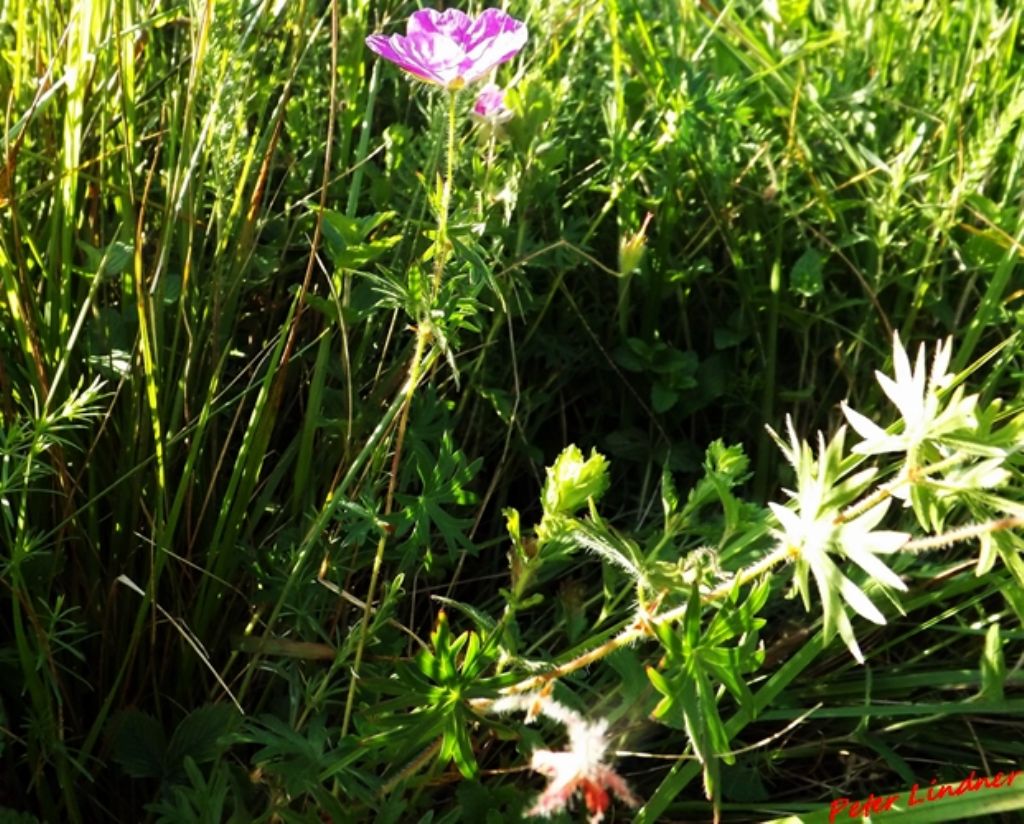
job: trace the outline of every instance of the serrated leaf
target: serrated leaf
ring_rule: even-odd
[[[117,713],[110,721],[112,757],[131,778],[163,778],[165,770],[165,752],[166,748],[165,735],[162,727],[157,720],[147,713],[134,709],[129,709]]]
[[[168,772],[179,771],[186,757],[191,758],[197,765],[215,760],[225,749],[224,737],[236,729],[241,718],[237,710],[228,704],[212,704],[199,707],[188,714],[176,727],[167,746],[165,758]]]

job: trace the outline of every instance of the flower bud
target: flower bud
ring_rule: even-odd
[[[632,274],[640,267],[645,253],[646,241],[646,230],[652,218],[652,214],[648,212],[639,231],[631,235],[627,235],[620,240],[619,255],[619,277],[627,277]]]
[[[608,464],[604,456],[592,449],[591,456],[585,460],[580,449],[574,445],[570,445],[558,456],[553,465],[547,468],[547,478],[543,493],[542,504],[546,515],[571,515],[584,506],[590,498],[597,500],[609,487]]]
[[[496,84],[491,83],[483,87],[479,93],[471,113],[478,119],[492,126],[506,122],[514,116],[512,111],[505,102],[505,91]]]

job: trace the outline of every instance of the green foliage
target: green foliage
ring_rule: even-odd
[[[173,784],[184,783],[188,761],[193,767],[215,761],[227,748],[226,738],[238,725],[238,712],[228,704],[202,706],[189,713],[174,729],[169,740],[165,739],[163,728],[156,719],[142,711],[131,709],[117,713],[111,720],[111,747],[112,757],[128,776],[135,778],[153,778]]]
[[[653,717],[671,726],[685,729],[695,752],[704,767],[704,782],[707,795],[717,802],[720,797],[720,762],[735,764],[735,757],[729,753],[729,737],[719,712],[714,685],[722,683],[735,698],[741,709],[753,713],[755,700],[744,678],[763,664],[764,652],[758,646],[758,631],[767,621],[756,616],[768,598],[770,587],[764,582],[752,590],[742,605],[737,605],[738,588],[731,591],[728,605],[716,612],[705,632],[701,631],[702,606],[699,588],[693,585],[680,632],[663,623],[657,626],[656,633],[666,654],[659,669],[648,666],[647,674],[652,686],[663,696],[652,712]],[[738,635],[739,643],[733,647],[724,645]]]
[[[1024,163],[1023,8],[993,0],[965,2],[518,0],[507,7],[531,27],[528,48],[496,72],[515,117],[495,129],[471,120],[472,89],[449,98],[370,58],[364,37],[402,30],[411,3],[199,3],[7,0],[0,16],[0,518],[0,821],[518,821],[537,787],[522,775],[538,751],[580,767],[570,732],[506,717],[552,698],[601,729],[608,762],[644,801],[635,821],[822,814],[832,799],[1019,766],[1020,662],[1024,639],[1022,329],[1019,283]],[[1022,809],[1019,792],[893,813],[911,821]],[[602,794],[577,781],[584,807]]]

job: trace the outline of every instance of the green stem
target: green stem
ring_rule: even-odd
[[[598,661],[620,648],[634,644],[638,641],[654,635],[654,627],[682,620],[689,605],[684,604],[657,616],[643,617],[638,618],[615,636],[602,644],[545,673],[529,677],[500,691],[504,694],[522,693],[539,688],[556,679],[561,678]],[[789,548],[784,546],[776,549],[761,559],[738,573],[735,579],[730,580],[701,596],[701,602],[705,604],[727,596],[734,586],[746,584],[767,572],[790,557]]]
[[[412,399],[423,374],[423,362],[432,333],[429,311],[417,324],[416,341],[402,403],[384,508],[384,518],[391,514],[397,489],[400,466]],[[456,93],[449,90],[446,175],[442,185],[435,245],[433,274],[430,307],[437,303],[447,255],[448,239],[448,222],[455,153]],[[362,660],[369,634],[370,616],[379,580],[388,533],[383,531],[376,548],[352,669],[352,679],[349,686],[341,729],[341,737],[347,734],[352,714]]]
[[[454,166],[455,141],[456,103],[456,94],[453,90],[449,95],[447,134],[447,162],[445,178],[442,185],[441,198],[438,219],[438,228],[436,239],[432,288],[432,302],[436,301],[440,288],[445,263],[447,255],[448,237],[448,216],[450,205],[451,190]]]

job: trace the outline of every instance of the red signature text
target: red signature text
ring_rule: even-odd
[[[937,779],[933,778],[929,786],[923,790],[919,784],[914,784],[907,799],[907,808],[930,802],[985,790],[1012,786],[1015,780],[1022,774],[1022,770],[1014,770],[1007,773],[999,772],[990,777],[976,777],[975,770],[957,784],[945,784],[936,786]],[[833,824],[839,819],[865,818],[887,812],[902,799],[900,794],[876,796],[872,793],[865,799],[856,802],[848,798],[839,798],[832,801],[830,808],[829,823]]]

